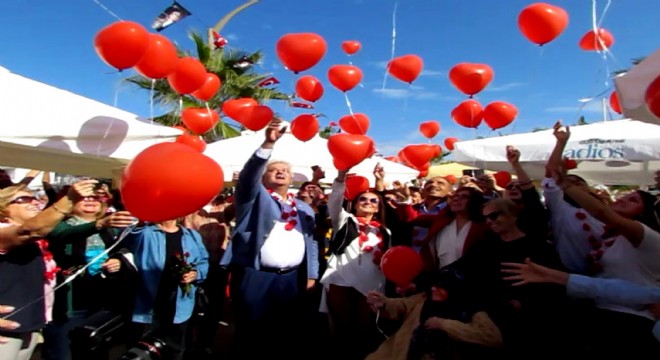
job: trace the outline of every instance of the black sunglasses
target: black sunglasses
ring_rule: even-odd
[[[378,198],[371,198],[363,197],[359,197],[358,200],[358,202],[369,202],[373,204],[378,204],[379,202]]]
[[[21,196],[9,202],[9,204],[28,204],[33,202],[34,201],[39,200],[35,197],[33,196],[29,196],[25,195],[27,196]]]
[[[492,221],[494,221],[498,219],[503,213],[502,211],[495,211],[488,214],[484,214],[484,217]]]

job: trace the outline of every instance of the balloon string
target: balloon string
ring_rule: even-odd
[[[151,80],[150,97],[150,124],[152,124],[153,126],[154,120],[154,100],[155,84],[156,80],[154,79]]]
[[[109,14],[115,18],[120,21],[124,21],[106,6],[103,4],[98,0],[91,0],[95,3]]]
[[[352,117],[354,114],[351,103],[347,94],[347,92],[344,92],[344,95],[347,106]]]
[[[66,278],[63,282],[47,292],[43,295],[14,311],[1,318],[2,320],[6,320],[39,302],[45,298],[69,283],[82,274],[93,264],[97,261],[105,256],[123,241],[128,234],[134,229],[135,225],[131,225],[123,230],[114,244],[98,255],[84,266],[79,269],[72,275]]]
[[[180,119],[183,109],[183,96],[180,96],[179,99],[179,107],[177,115],[178,115]],[[181,124],[182,124],[182,122],[178,123]]]
[[[394,57],[395,53],[396,37],[396,16],[398,5],[398,0],[396,0],[394,5],[392,19],[392,36],[391,49],[391,53],[390,62]],[[385,90],[389,67],[389,61],[384,75],[382,89]]]
[[[529,84],[530,89],[540,88],[536,82],[539,82],[539,78],[538,74],[541,67],[543,63],[545,48],[544,46],[539,46],[539,54],[537,60],[536,58],[536,63],[532,69],[529,79],[530,79]],[[526,108],[529,104],[532,98],[532,95],[527,95],[524,101],[519,108],[522,109]],[[516,129],[517,123],[518,122],[514,121],[511,126],[511,134],[514,134]]]

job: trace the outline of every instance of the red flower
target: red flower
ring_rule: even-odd
[[[584,231],[589,231],[591,230],[591,226],[589,224],[585,223],[584,223],[582,227]]]
[[[190,257],[190,253],[189,252],[185,252],[184,255],[186,257]]]
[[[577,218],[581,220],[585,220],[587,217],[588,216],[584,213],[582,212],[578,212],[575,214]]]
[[[369,245],[365,246],[364,245],[363,251],[366,252],[371,252],[373,251],[373,247]]]

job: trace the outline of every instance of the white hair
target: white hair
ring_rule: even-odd
[[[282,160],[269,160],[264,168],[264,170],[262,176],[266,173],[269,167],[276,164],[284,164],[287,168],[292,177],[293,175],[292,164],[286,161]]]

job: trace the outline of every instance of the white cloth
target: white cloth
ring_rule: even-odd
[[[282,212],[291,214],[295,211],[295,216],[289,215],[286,220],[281,218],[276,220],[272,229],[260,250],[260,260],[262,266],[281,269],[293,268],[299,266],[303,261],[305,254],[305,243],[300,218],[295,210],[293,196],[291,194],[286,201],[276,193],[272,193],[273,201],[279,202]],[[297,225],[292,229],[287,231],[286,227],[290,221],[295,221]]]
[[[588,265],[587,258],[593,248],[589,243],[589,236],[593,235],[600,241],[604,226],[604,224],[593,217],[585,211],[580,211],[586,215],[584,220],[579,219],[576,214],[580,209],[574,207],[564,200],[564,193],[552,178],[545,178],[542,183],[543,193],[545,203],[550,215],[550,224],[553,235],[553,242],[563,264],[572,272],[582,274],[586,274]],[[592,231],[586,231],[582,228],[584,224],[588,224]]]
[[[471,221],[467,222],[459,231],[457,228],[457,224],[456,220],[453,220],[437,234],[431,245],[434,245],[437,256],[439,268],[442,268],[452,263],[462,257],[466,239],[472,225]]]
[[[326,294],[331,284],[341,286],[352,287],[359,291],[366,296],[371,290],[382,291],[385,283],[385,278],[379,266],[373,260],[374,253],[378,248],[378,244],[381,240],[377,235],[377,229],[370,227],[367,233],[367,240],[360,249],[359,238],[353,239],[341,255],[332,254],[328,260],[328,266],[320,281],[324,288],[320,306],[320,312],[327,312]],[[328,210],[333,226],[333,233],[337,233],[343,226],[348,226],[348,221],[358,223],[354,215],[347,212],[341,207],[345,184],[336,182],[332,186],[332,190],[328,199]],[[367,246],[371,246],[374,250],[370,252],[362,251]]]
[[[636,249],[624,236],[617,236],[615,242],[609,247],[604,246],[604,251],[601,261],[604,270],[597,277],[601,278],[620,279],[647,286],[660,286],[660,233],[657,232],[644,225],[644,236],[640,245]],[[633,314],[646,317],[652,320],[655,320],[652,314],[646,310],[632,309],[633,308],[613,304],[602,301],[597,301],[596,304],[599,308]]]

